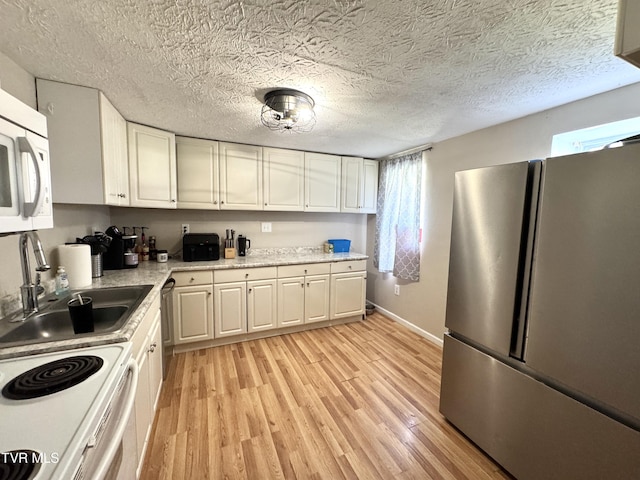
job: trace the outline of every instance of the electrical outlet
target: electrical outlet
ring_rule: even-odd
[[[190,225],[188,224],[182,224],[181,232],[183,235],[186,234],[190,233]]]
[[[264,233],[271,233],[272,231],[272,223],[270,222],[262,222],[261,225],[261,232]]]
[[[400,285],[396,284],[394,287],[394,294],[397,296],[401,295],[400,294]]]

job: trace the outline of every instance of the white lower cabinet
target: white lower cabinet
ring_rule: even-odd
[[[175,281],[175,286],[172,297],[173,325],[173,343],[176,345],[195,342],[214,338],[213,313],[213,276],[211,271],[189,271],[185,272],[174,272],[172,275]]]
[[[234,283],[214,284],[214,294],[215,316],[214,314],[215,334],[216,338],[241,334],[247,332],[247,314],[246,295],[247,287],[246,282],[232,282]]]
[[[330,318],[336,319],[365,314],[366,282],[366,260],[352,261],[337,262],[331,265],[331,293]]]
[[[326,263],[312,264],[291,265],[278,267],[278,327],[284,327],[320,321],[329,320],[330,276],[330,264]]]
[[[274,328],[277,326],[277,309],[276,267],[265,267],[263,268],[235,269],[216,271],[214,275],[215,337],[218,338]]]
[[[330,319],[330,313],[329,309],[330,301],[330,274],[314,275],[305,277],[305,323],[309,323],[322,321]]]
[[[266,267],[176,272],[172,275],[177,282],[172,296],[173,310],[173,344],[177,345],[236,336],[251,333],[361,315],[364,311],[366,284],[366,262],[362,260]]]
[[[213,287],[210,283],[209,285],[198,285],[182,287],[176,287],[173,294],[174,344],[181,344],[210,339],[214,338],[213,319],[213,306],[212,301]]]
[[[285,327],[302,324],[304,323],[305,303],[304,277],[291,277],[289,278],[282,278],[278,279],[278,327]]]
[[[252,332],[272,329],[277,327],[277,291],[275,278],[268,280],[259,280],[247,282],[247,324],[248,332]]]
[[[153,422],[162,383],[162,341],[160,325],[160,300],[158,296],[146,314],[132,338],[133,348],[133,355],[138,365],[139,373],[134,405],[135,415],[137,458],[137,473],[139,477],[142,466]]]

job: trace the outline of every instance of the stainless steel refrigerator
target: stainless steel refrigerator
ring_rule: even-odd
[[[640,479],[640,143],[588,153],[456,172],[453,217],[443,361],[440,410],[447,419],[518,479]]]

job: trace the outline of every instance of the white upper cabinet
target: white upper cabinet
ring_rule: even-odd
[[[361,205],[361,193],[363,190],[363,159],[356,157],[342,157],[342,179],[341,212],[360,213]]]
[[[142,207],[168,208],[172,209],[176,208],[177,198],[176,165],[175,134],[161,130],[129,122],[127,125],[128,129],[128,142],[131,201],[131,206]]]
[[[177,192],[178,208],[219,210],[219,147],[218,142],[184,137],[176,137],[177,185]]]
[[[362,207],[360,213],[368,213],[375,214],[377,210],[378,182],[378,169],[379,165],[377,161],[371,160],[363,160],[363,188],[361,196],[361,203]]]
[[[341,212],[360,213],[376,213],[377,199],[378,171],[378,162],[371,160],[366,160],[356,157],[342,157],[342,185],[341,208]]]
[[[127,124],[124,118],[106,98],[101,92],[100,96],[100,120],[102,135],[102,150],[104,191],[105,203],[117,206],[126,206],[130,205],[129,173],[127,145]]]
[[[47,80],[36,79],[39,111],[47,116],[50,151],[53,194],[56,202],[76,204],[102,204],[124,206],[129,205],[129,178],[127,152],[127,131],[126,122],[122,116],[99,90]],[[79,178],[92,180],[79,182]]]
[[[320,212],[340,212],[341,194],[341,157],[333,155],[306,152],[305,155],[305,211]]]
[[[263,147],[263,158],[264,210],[273,211],[304,211],[304,169],[305,161],[304,152],[298,151]]]
[[[221,142],[219,146],[220,150],[220,209],[239,210],[263,210],[263,184],[262,147]]]

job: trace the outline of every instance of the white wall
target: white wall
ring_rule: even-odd
[[[376,272],[370,259],[368,277],[368,298],[372,301],[418,328],[441,339],[444,331],[453,191],[453,176],[455,171],[478,167],[546,157],[550,155],[552,136],[558,133],[624,119],[640,116],[640,83],[629,86],[506,123],[435,144],[433,150],[426,155],[426,188],[424,192],[425,208],[423,214],[423,238],[420,282],[414,283],[397,282],[401,284],[401,295],[396,297],[393,293],[393,286],[397,281],[393,276]],[[375,216],[368,219],[368,254],[373,256],[373,241],[375,230]]]

